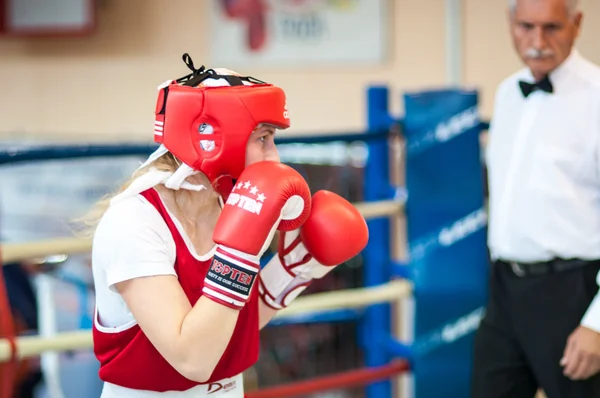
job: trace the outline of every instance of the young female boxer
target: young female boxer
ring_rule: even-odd
[[[100,363],[99,376],[105,382],[101,398],[202,397],[243,398],[242,373],[258,360],[259,330],[282,308],[288,305],[313,279],[322,277],[336,265],[356,255],[366,245],[368,234],[365,221],[352,205],[333,193],[320,191],[311,198],[309,186],[295,170],[280,163],[274,140],[275,129],[287,129],[290,124],[284,93],[280,88],[227,70],[195,68],[188,56],[183,55],[192,74],[160,85],[156,111],[154,138],[161,144],[117,195],[99,203],[90,219],[94,228],[92,263],[96,292],[96,311],[93,329],[94,351]],[[279,255],[260,271],[259,261],[277,229],[283,232]]]

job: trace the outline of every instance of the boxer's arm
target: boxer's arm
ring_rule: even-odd
[[[209,378],[229,343],[238,317],[239,311],[217,303],[204,296],[192,307],[175,276],[162,275],[129,280],[117,284],[116,288],[124,299],[140,327],[153,345],[167,361],[180,373],[187,378],[199,382],[204,382]]]
[[[193,309],[178,281],[174,268],[175,246],[170,232],[161,217],[151,205],[134,198],[109,208],[95,233],[92,255],[97,287],[102,290],[108,288],[121,296],[122,306],[128,310],[154,346],[176,370],[189,379],[201,382],[208,378],[229,342],[239,312],[206,299],[201,299]],[[114,318],[113,302],[101,300],[108,295],[97,295],[98,322],[102,324],[104,315],[107,327],[120,326]]]
[[[265,327],[276,315],[278,311],[266,305],[263,301],[264,300],[259,300],[259,329],[261,329]]]
[[[202,297],[192,308],[174,276],[154,276],[146,278],[138,278],[118,283],[117,288],[147,337],[166,360],[183,375],[192,380],[203,382],[209,378],[230,341],[239,313],[248,300],[259,269],[259,259],[269,243],[275,228],[284,222],[291,228],[304,222],[310,212],[310,191],[307,184],[297,172],[287,166],[272,162],[260,162],[247,167],[239,179],[251,181],[265,196],[259,211],[251,211],[234,201],[227,201],[216,224],[212,237],[217,247],[211,266],[205,277]],[[240,195],[246,193],[240,188]]]
[[[261,298],[259,301],[259,329],[263,328],[277,315],[278,310],[272,308],[272,307],[267,306]],[[272,252],[277,253],[278,249],[278,244],[280,237],[280,232],[276,231],[271,242],[270,249]]]

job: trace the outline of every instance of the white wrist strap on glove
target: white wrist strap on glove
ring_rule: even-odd
[[[312,281],[322,277],[335,267],[322,266],[309,254],[299,238],[299,229],[289,232],[283,233],[283,239],[280,243],[278,252],[259,273],[259,293],[266,305],[278,310],[287,307],[299,294],[303,292]]]
[[[259,257],[250,255],[219,245],[217,248],[210,266],[204,281],[203,294],[208,297],[222,304],[234,309],[240,309],[244,307],[249,298],[259,270]]]

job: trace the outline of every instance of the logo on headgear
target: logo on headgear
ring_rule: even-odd
[[[284,110],[283,115],[285,119],[289,119],[289,113],[287,105],[287,102],[284,106]]]

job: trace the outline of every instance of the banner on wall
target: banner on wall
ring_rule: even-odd
[[[383,61],[387,44],[387,27],[386,20],[389,13],[389,0],[211,0],[210,17],[211,24],[209,35],[212,64],[223,67],[248,66],[295,66],[340,64],[351,65],[377,64]]]
[[[0,0],[0,35],[7,34],[14,36],[32,36],[55,37],[91,35],[96,29],[96,9],[95,0]]]

